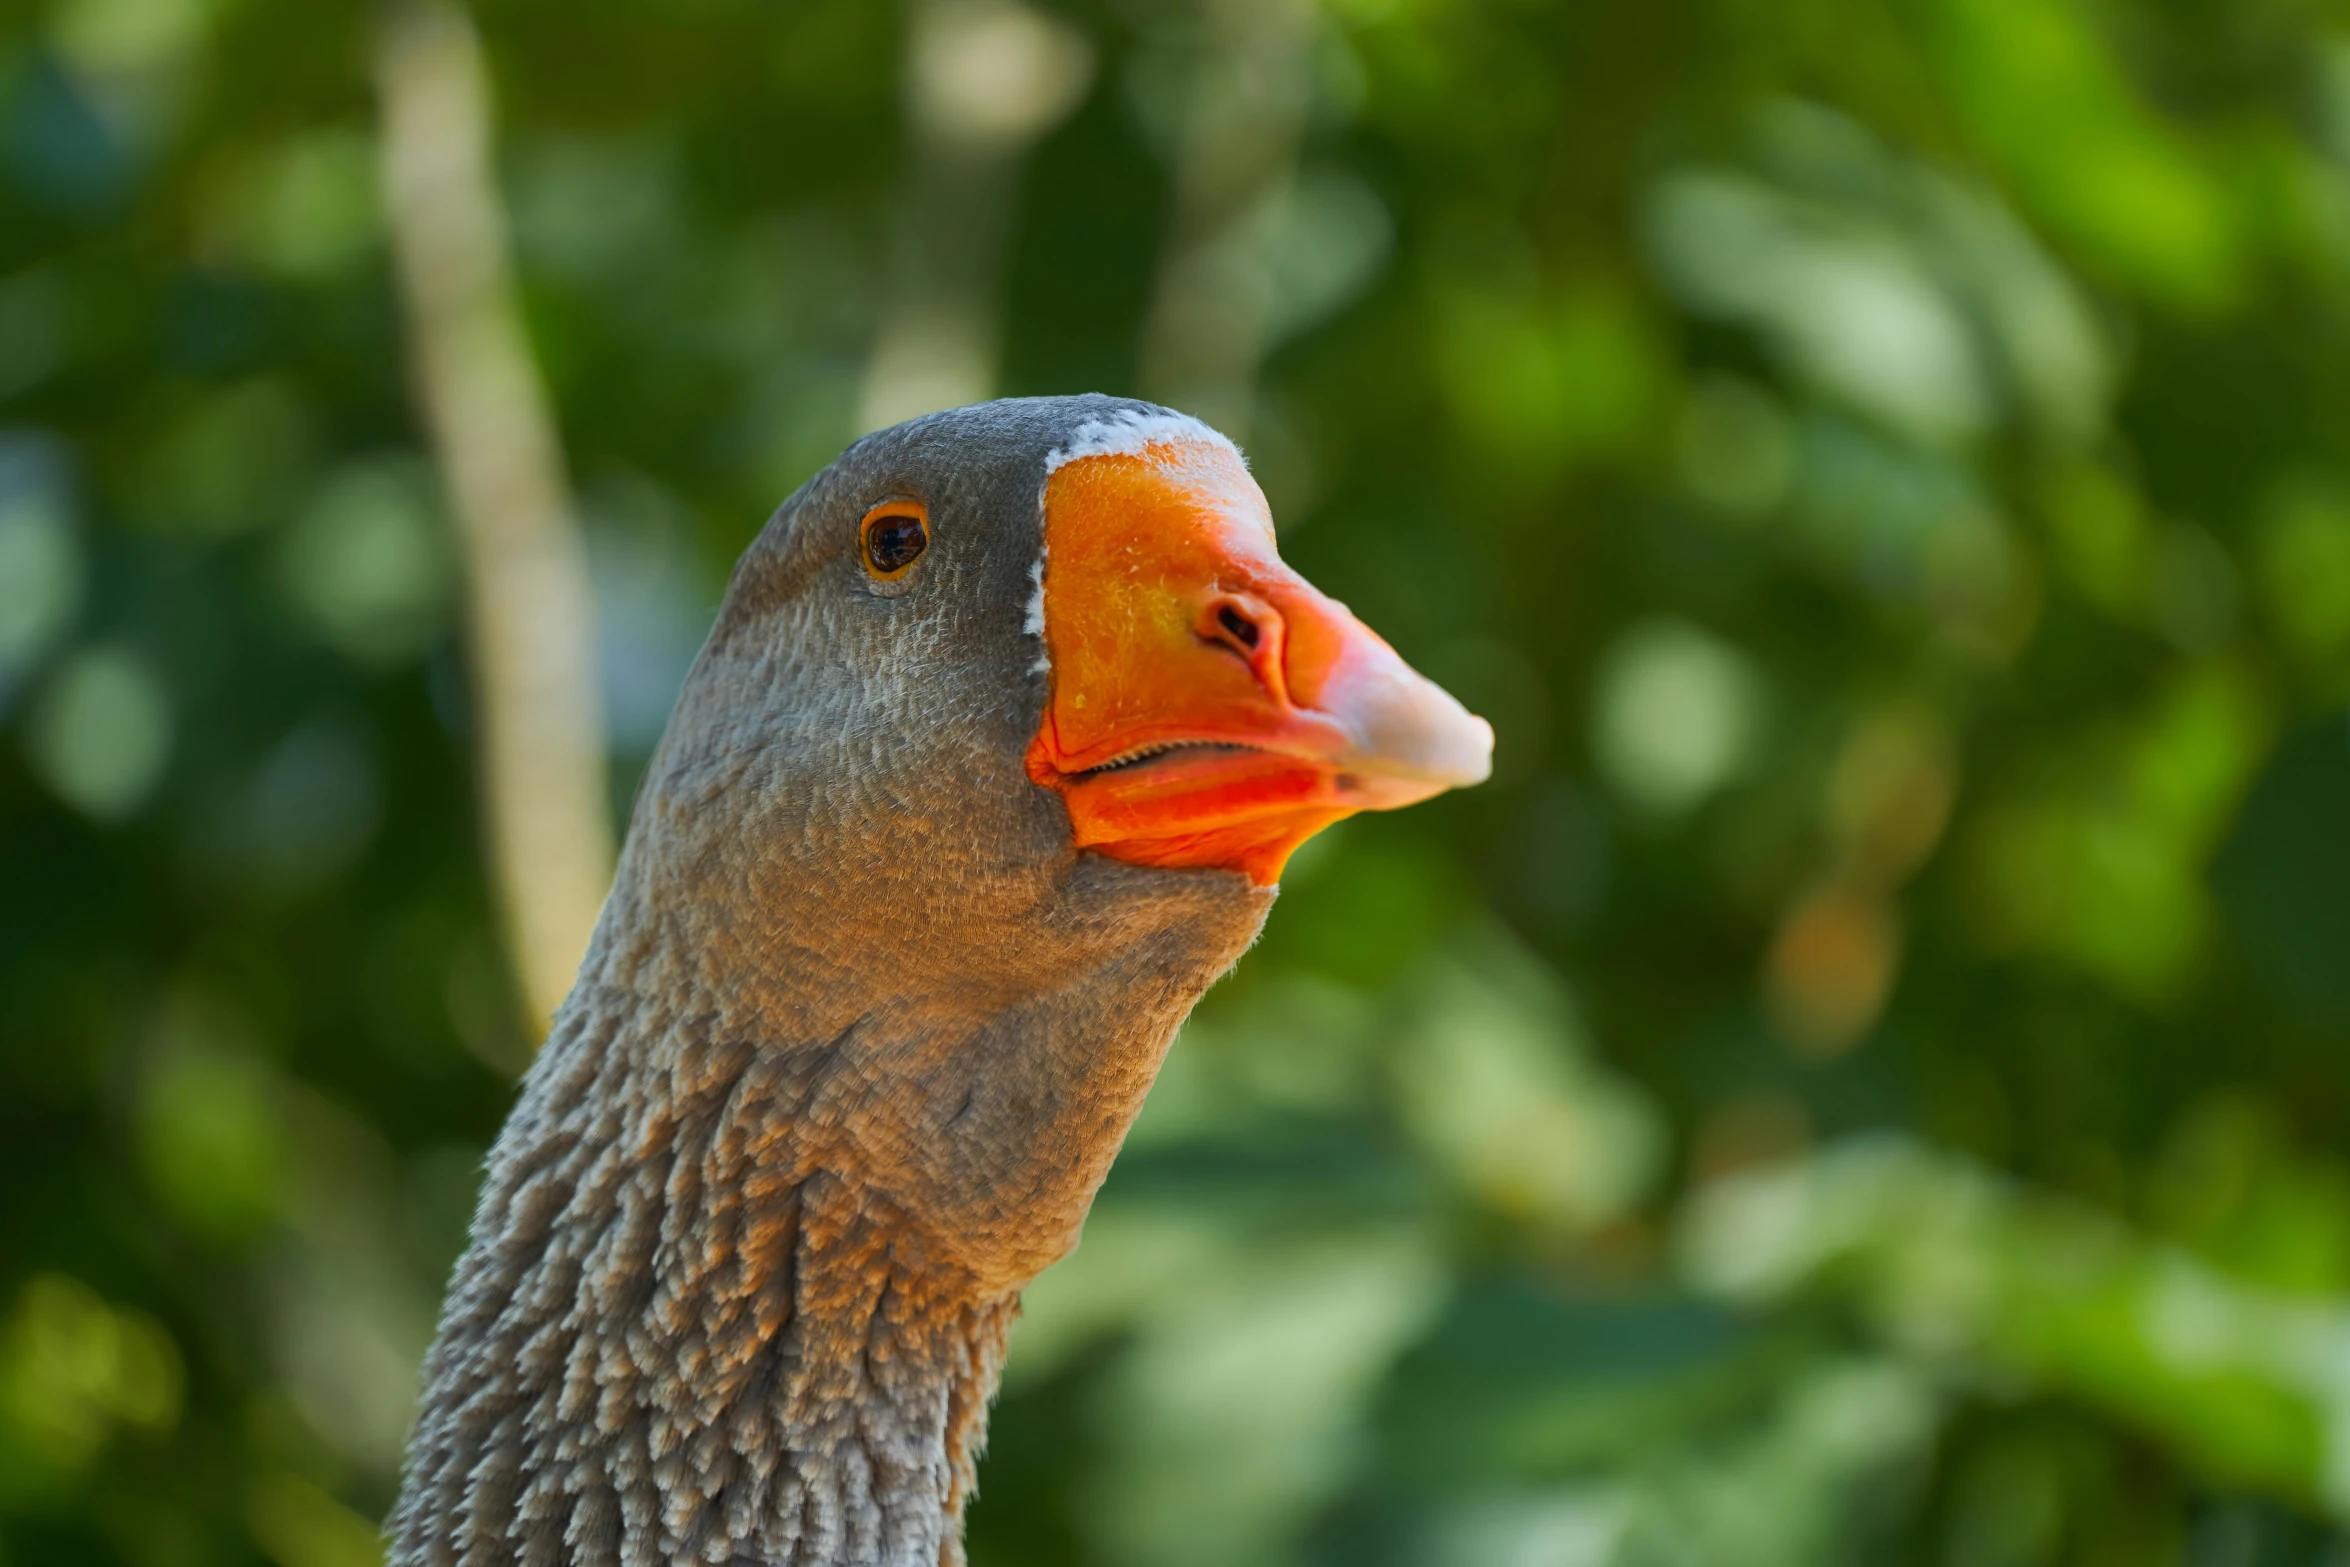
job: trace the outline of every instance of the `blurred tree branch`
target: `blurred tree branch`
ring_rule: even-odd
[[[466,572],[467,610],[486,831],[509,949],[534,1027],[542,1031],[572,984],[610,880],[613,862],[590,583],[549,398],[528,342],[512,275],[505,215],[493,181],[489,88],[476,35],[463,11],[431,0],[412,0],[393,9],[380,33],[377,56],[383,189],[412,355],[416,395],[452,500]]]
[[[1022,162],[1033,145],[1079,105],[1094,76],[1092,45],[1067,25],[1012,0],[912,0],[907,9],[902,91],[908,142],[907,169],[891,292],[860,398],[859,429],[872,431],[927,412],[986,399],[997,392],[1002,257]]]
[[[1316,14],[1313,0],[1201,0],[1201,44],[1173,172],[1174,208],[1143,333],[1139,379],[1144,396],[1200,415],[1242,442],[1249,438],[1257,369],[1264,355],[1274,304],[1273,238],[1291,198],[1313,85],[1312,52]]]

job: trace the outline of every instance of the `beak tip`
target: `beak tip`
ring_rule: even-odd
[[[1452,788],[1467,787],[1485,782],[1491,776],[1494,733],[1488,721],[1469,712],[1447,696],[1447,700],[1454,710],[1453,721],[1442,728],[1425,767],[1431,779]]]
[[[1473,760],[1465,755],[1463,768],[1455,786],[1469,786],[1486,782],[1492,774],[1492,755],[1495,742],[1495,734],[1489,720],[1470,714],[1469,723],[1473,728]]]
[[[1406,790],[1412,800],[1483,782],[1491,776],[1494,733],[1489,722],[1469,712],[1458,700],[1422,676],[1409,676],[1378,687],[1379,696],[1354,708],[1359,743],[1356,759],[1366,771],[1424,787]]]

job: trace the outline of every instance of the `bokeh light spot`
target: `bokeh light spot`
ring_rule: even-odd
[[[452,567],[446,534],[433,506],[429,476],[415,463],[396,458],[351,465],[333,475],[307,505],[284,540],[280,556],[280,578],[290,598],[328,642],[362,662],[387,666],[414,657],[429,647],[445,626]]]
[[[60,670],[40,696],[30,716],[27,746],[35,770],[59,797],[91,817],[107,822],[122,821],[137,810],[161,780],[170,752],[173,724],[170,700],[142,657],[122,647],[99,647],[82,652]]]
[[[70,519],[49,496],[33,491],[0,502],[0,701],[18,673],[30,665],[68,625],[79,606],[83,585],[82,562]]]
[[[154,1433],[167,1432],[179,1419],[184,1375],[178,1351],[166,1331],[143,1314],[115,1309],[80,1279],[46,1272],[26,1282],[0,1329],[0,1496],[85,1467],[116,1425]]]
[[[1746,656],[1730,644],[1698,627],[1676,620],[1654,620],[1626,632],[1601,662],[1595,699],[1592,749],[1604,777],[1627,802],[1655,816],[1671,818],[1689,811],[1731,780],[1749,759],[1761,721],[1761,684]]]

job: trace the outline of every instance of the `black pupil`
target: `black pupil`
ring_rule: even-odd
[[[1253,650],[1259,642],[1259,630],[1255,624],[1232,607],[1226,606],[1219,609],[1219,620],[1224,629],[1246,647]]]
[[[922,520],[909,516],[892,516],[875,521],[868,534],[866,550],[875,569],[886,573],[899,571],[913,563],[926,547],[927,539]]]

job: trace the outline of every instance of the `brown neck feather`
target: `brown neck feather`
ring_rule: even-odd
[[[831,1050],[777,1053],[715,1035],[708,1019],[650,1014],[635,997],[600,996],[575,1002],[530,1081],[497,1156],[427,1375],[429,1389],[393,1534],[401,1562],[715,1562],[932,1564],[959,1559],[953,1540],[1016,1303],[939,1258],[918,1224],[851,1172],[818,1164],[793,1125],[821,1091]]]

